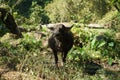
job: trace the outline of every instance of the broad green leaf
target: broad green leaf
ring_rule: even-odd
[[[115,46],[114,45],[114,42],[110,42],[108,45],[111,47]]]
[[[93,48],[95,44],[96,40],[97,39],[93,39],[91,43],[91,48]]]
[[[108,64],[111,65],[113,61],[113,59],[111,58],[108,59]]]
[[[99,48],[105,45],[106,44],[105,40],[104,42],[100,43],[98,47]]]

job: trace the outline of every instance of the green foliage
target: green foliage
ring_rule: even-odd
[[[69,53],[67,58],[67,62],[65,66],[58,69],[57,69],[54,67],[53,56],[51,60],[51,52],[42,46],[42,40],[48,36],[43,37],[39,39],[36,39],[34,35],[34,32],[27,32],[23,33],[24,38],[19,39],[15,39],[9,36],[4,35],[4,37],[1,37],[0,40],[1,41],[0,46],[0,64],[6,64],[10,69],[19,71],[24,72],[36,77],[37,77],[39,74],[40,78],[49,79],[78,79],[80,78],[84,80],[89,79],[93,79],[91,80],[97,79],[99,80],[106,79],[106,76],[104,75],[108,75],[107,79],[109,76],[104,69],[103,71],[101,70],[97,71],[96,75],[92,76],[90,76],[84,73],[85,62],[90,61],[102,60],[106,60],[109,65],[111,66],[117,57],[118,59],[120,44],[114,40],[114,32],[113,30],[105,29],[107,30],[102,29],[96,30],[98,29],[89,29],[85,27],[79,28],[81,27],[75,26],[72,28],[72,32],[73,32],[75,37],[75,41],[78,40],[77,44],[82,43],[83,43],[83,47],[81,49],[80,45],[74,45],[70,52]],[[95,38],[98,36],[102,34],[106,39],[101,39]],[[47,33],[46,31],[47,30],[43,28],[41,31]],[[119,78],[118,75],[116,78],[120,79]],[[103,76],[104,77],[99,77],[99,76]],[[84,77],[81,75],[85,75]]]
[[[96,40],[96,36],[91,42],[91,49],[95,49],[95,50],[100,48],[101,47],[102,47],[107,43],[103,40],[99,40],[101,41]]]
[[[120,23],[120,13],[119,13],[114,17],[112,18],[111,25],[112,29],[118,32],[120,31],[120,25],[119,27]]]
[[[16,0],[8,0],[6,1],[2,1],[3,4],[8,4],[8,5],[11,9],[14,14],[15,11],[15,13],[17,12],[18,17],[15,17],[21,21],[22,23],[26,23],[25,22],[29,24],[36,23],[36,24],[41,23],[58,22],[67,22],[73,20],[75,20],[81,22],[81,19],[83,23],[96,22],[97,22],[97,20],[102,18],[108,11],[112,10],[110,3],[113,4],[119,3],[119,1],[112,0],[95,0],[91,1],[85,0],[44,0]],[[26,19],[23,19],[24,18]],[[18,23],[19,25],[19,22]]]
[[[81,28],[76,28],[76,26],[72,28],[72,30],[74,34],[75,39],[75,43],[73,48],[69,53],[68,58],[69,60],[78,61],[89,61],[93,59],[93,60],[96,59],[108,59],[108,62],[109,64],[112,63],[113,59],[115,59],[117,57],[118,59],[119,55],[118,57],[119,54],[119,51],[117,47],[120,47],[119,44],[120,43],[116,41],[114,37],[115,37],[115,32],[112,30],[107,30],[100,32],[93,29],[92,31],[92,29],[84,28],[85,27]],[[82,48],[81,45],[78,44],[82,44],[83,46]]]
[[[25,17],[29,17],[30,13],[30,8],[32,4],[32,0],[23,0],[21,1],[15,6],[15,10],[21,15]]]
[[[33,23],[37,23],[37,25],[40,21],[41,23],[41,18],[40,14],[43,12],[42,7],[37,4],[37,2],[32,2],[32,5],[30,9],[31,13],[30,18],[31,25]]]
[[[92,9],[95,13],[96,15],[102,18],[104,14],[105,15],[110,9],[110,8],[108,0],[93,0],[93,4]]]
[[[31,13],[30,18],[31,23],[37,23],[35,24],[44,23],[48,23],[49,21],[49,19],[46,15],[41,5],[40,7],[37,3],[38,2],[32,2],[32,5],[30,9]]]
[[[84,0],[85,1],[81,0],[58,0],[60,1],[56,0],[53,0],[53,3],[48,4],[45,9],[47,11],[47,15],[48,15],[52,23],[53,22],[64,22],[72,20],[76,20],[78,21],[82,19],[86,19],[84,20],[88,22],[84,22],[87,23],[91,21],[94,21],[97,22],[94,20],[102,18],[104,14],[105,15],[109,10],[109,5],[107,0],[103,1],[104,0],[99,0],[95,1],[97,0],[92,1]]]
[[[12,69],[16,69],[16,65],[19,63],[20,57],[23,57],[23,54],[22,56],[20,52],[20,55],[18,51],[20,48],[19,49],[14,47],[7,43],[3,43],[0,47],[0,54],[2,57],[2,59],[1,59],[3,62],[4,63],[10,67]],[[19,56],[19,57],[18,58],[18,56]]]
[[[120,12],[120,1],[118,0],[110,0],[110,4],[113,6]]]
[[[20,64],[22,64],[21,62],[25,61],[23,60],[26,59],[26,56],[32,56],[30,55],[34,56],[32,55],[38,55],[38,52],[41,51],[42,47],[41,45],[42,45],[40,40],[38,40],[32,36],[28,33],[29,34],[24,34],[24,38],[22,39],[17,40],[13,39],[10,37],[11,38],[10,40],[6,38],[5,40],[4,38],[4,43],[3,41],[2,44],[0,46],[0,52],[2,63],[3,65],[4,63],[9,66],[7,67],[11,67],[10,68],[15,70],[21,67],[22,66],[16,67]],[[3,39],[0,39],[2,41]],[[5,36],[3,37],[5,38]]]
[[[41,78],[49,80],[62,80],[66,79],[71,80],[71,79],[76,80],[101,80],[108,79],[113,80],[115,76],[117,80],[119,80],[119,76],[115,75],[120,73],[119,72],[114,74],[113,75],[114,71],[109,73],[104,69],[103,71],[98,71],[95,76],[90,76],[86,74],[84,74],[85,62],[93,61],[97,61],[98,60],[106,64],[109,64],[110,68],[117,59],[119,63],[120,54],[119,56],[120,50],[120,41],[115,39],[115,31],[119,32],[120,16],[120,14],[115,10],[111,7],[108,4],[110,0],[94,0],[90,1],[86,0],[11,0],[3,1],[5,0],[0,0],[1,3],[9,6],[11,12],[14,16],[15,20],[18,24],[18,25],[22,25],[29,32],[24,32],[22,33],[24,37],[19,39],[15,39],[11,34],[4,34],[7,32],[4,27],[2,23],[0,23],[0,65],[6,64],[10,69],[28,73],[31,75],[38,76]],[[47,40],[49,34],[44,26],[43,27],[39,32],[44,33],[48,35],[42,35],[45,37],[38,36],[41,38],[37,39],[34,35],[36,30],[38,31],[39,26],[35,27],[40,23],[59,22],[71,21],[72,20],[77,20],[79,23],[72,28],[72,30],[75,39],[73,48],[69,51],[67,62],[65,66],[61,67],[57,70],[54,66],[53,59],[51,52],[47,46],[47,48],[42,45],[47,43],[46,42],[46,38]],[[107,24],[105,23],[111,24],[112,29],[90,29],[86,27],[85,26],[86,23],[93,22],[97,22],[97,20],[99,24]],[[107,60],[107,63],[103,62]],[[118,3],[117,4],[119,7]],[[33,31],[30,30],[35,30]]]
[[[9,10],[13,15],[14,16],[15,14],[15,19],[18,24],[21,25],[27,23],[25,24],[29,24],[29,25],[34,23],[35,24],[43,23],[41,24],[46,23],[50,22],[49,21],[48,15],[47,17],[45,10],[44,12],[44,6],[48,4],[51,0],[42,1],[40,0],[13,0],[15,1],[11,0],[7,0],[9,1],[4,1],[2,2],[3,6],[6,5],[8,6],[10,10]],[[41,6],[41,1],[43,3]]]
[[[41,48],[41,41],[39,39],[39,41],[32,36],[28,35],[30,34],[25,34],[24,36],[25,38],[21,40],[21,41],[20,45],[21,43],[23,47],[24,45],[24,48],[28,50],[40,48],[39,49]],[[31,33],[31,35],[32,35],[32,34]]]

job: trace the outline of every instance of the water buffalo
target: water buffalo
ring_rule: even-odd
[[[52,33],[48,41],[48,44],[49,46],[52,50],[54,54],[55,59],[55,63],[58,68],[58,58],[57,53],[60,52],[62,53],[62,62],[65,63],[66,61],[66,57],[68,53],[68,51],[72,48],[73,44],[73,40],[74,40],[72,32],[70,30],[72,27],[73,26],[69,27],[64,26],[66,25],[61,24],[58,24],[54,25],[54,27],[48,27],[51,31]]]

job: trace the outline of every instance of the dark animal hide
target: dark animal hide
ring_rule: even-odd
[[[52,34],[49,39],[48,42],[49,46],[52,50],[54,54],[55,59],[55,63],[58,68],[58,58],[57,53],[60,52],[62,53],[62,62],[65,63],[66,61],[66,57],[68,53],[68,51],[72,48],[73,44],[73,39],[74,41],[73,36],[73,35],[71,31],[69,30],[73,27],[71,26],[72,27],[67,27],[62,24],[58,24],[53,27],[48,27],[52,32]]]

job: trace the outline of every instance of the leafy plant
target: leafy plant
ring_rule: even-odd
[[[25,34],[24,37],[26,37],[22,39],[20,44],[22,44],[25,48],[25,49],[29,50],[39,48],[41,48],[41,41],[39,41],[32,36],[28,35],[30,34]]]

